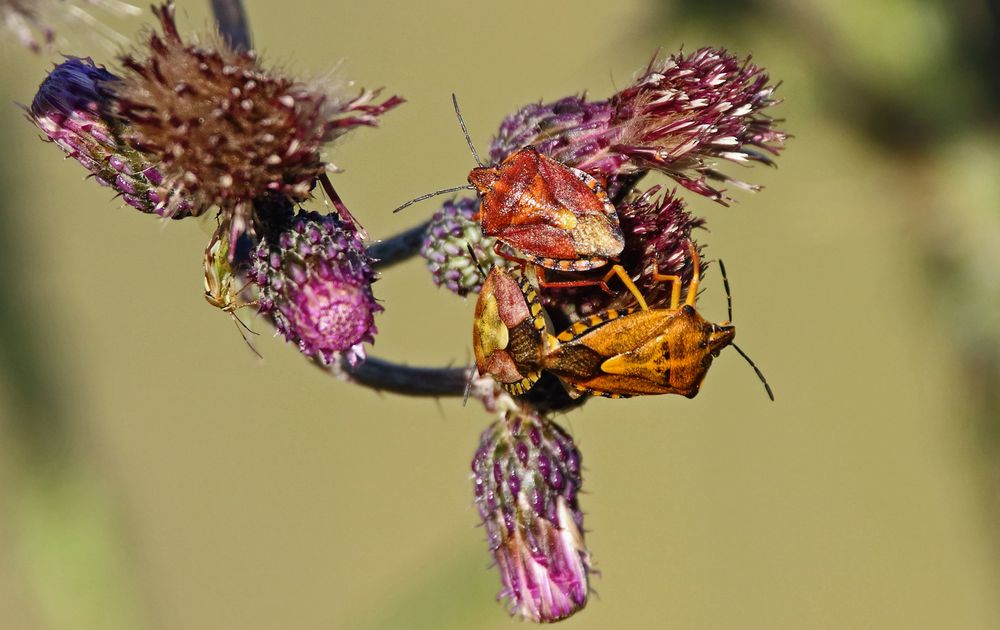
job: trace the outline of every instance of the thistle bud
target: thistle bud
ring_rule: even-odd
[[[372,343],[377,331],[372,316],[384,308],[377,304],[371,290],[375,275],[360,239],[353,229],[344,225],[336,216],[301,211],[286,228],[262,240],[255,252],[252,278],[259,288],[259,311],[269,317],[287,341],[297,344],[301,352],[326,366],[342,355],[353,366],[365,358],[364,342]]]
[[[199,207],[219,206],[227,214],[246,212],[252,200],[269,193],[281,194],[297,202],[306,201],[317,180],[330,167],[321,157],[322,146],[357,126],[376,125],[378,116],[402,102],[397,96],[376,104],[378,91],[362,90],[352,97],[320,83],[305,83],[264,68],[254,51],[237,50],[215,33],[196,44],[184,41],[175,23],[173,2],[153,8],[163,34],[151,33],[144,49],[121,58],[126,74],[114,88],[118,97],[117,112],[128,125],[124,138],[132,147],[152,155],[161,166],[165,180],[190,195]]]
[[[654,60],[631,86],[604,101],[588,101],[583,97],[569,97],[551,103],[527,105],[504,121],[491,146],[490,157],[495,163],[529,143],[559,161],[606,180],[609,193],[616,198],[619,187],[650,170],[661,170],[686,188],[724,203],[728,198],[706,182],[712,179],[753,191],[758,187],[729,177],[716,170],[715,161],[774,164],[768,154],[777,155],[787,136],[775,128],[776,121],[762,112],[779,101],[773,98],[774,87],[763,70],[746,60],[742,61],[722,50],[703,48],[689,55],[677,54],[662,60]]]
[[[424,237],[420,253],[425,259],[435,285],[444,287],[460,296],[465,296],[471,293],[478,293],[484,280],[479,268],[488,269],[494,265],[504,265],[505,261],[492,250],[497,239],[484,235],[478,221],[473,218],[478,208],[476,200],[470,199],[448,200],[433,217]],[[469,246],[476,256],[469,253]]]
[[[27,113],[30,120],[55,144],[87,169],[98,183],[115,189],[126,203],[142,212],[177,218],[191,215],[194,210],[189,201],[178,196],[169,204],[170,190],[161,186],[163,178],[148,157],[120,140],[121,127],[111,112],[114,100],[110,87],[118,82],[118,78],[89,59],[71,57],[54,68],[40,86]]]
[[[590,556],[584,544],[582,517],[576,498],[581,486],[581,457],[568,433],[548,419],[529,411],[508,412],[505,419],[495,423],[484,432],[472,463],[476,503],[485,528],[490,549],[500,573],[503,587],[498,596],[508,600],[511,613],[536,622],[553,622],[570,616],[586,605],[589,592],[588,577],[591,570]]]

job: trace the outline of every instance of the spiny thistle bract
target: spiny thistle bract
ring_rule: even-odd
[[[323,146],[357,126],[374,126],[379,116],[403,101],[395,96],[376,104],[379,91],[363,90],[351,97],[320,82],[306,83],[264,68],[255,52],[235,49],[215,33],[197,44],[184,41],[175,24],[173,2],[153,8],[163,34],[151,33],[144,49],[121,57],[126,74],[115,87],[118,114],[127,125],[124,138],[132,146],[155,157],[168,184],[190,196],[201,210],[217,205],[225,214],[236,214],[241,222],[249,226],[252,200],[268,193],[279,193],[298,203],[307,200],[318,179],[329,167],[322,157]]]
[[[375,313],[384,309],[375,301],[371,288],[375,275],[360,238],[352,226],[347,226],[336,216],[301,211],[286,227],[262,239],[254,255],[253,279],[259,288],[259,311],[269,317],[286,340],[297,345],[302,353],[327,366],[342,356],[353,366],[365,358],[364,342],[372,343],[377,330],[373,318]]]
[[[589,592],[590,555],[584,544],[582,515],[576,499],[582,483],[580,454],[568,433],[550,420],[532,411],[511,411],[484,432],[472,463],[476,504],[487,534],[487,541],[500,573],[503,587],[498,596],[508,600],[512,614],[537,622],[553,622],[567,617],[585,607]]]
[[[27,112],[29,118],[50,140],[87,169],[98,183],[115,189],[126,203],[142,212],[164,216],[168,205],[174,209],[168,215],[178,219],[196,212],[189,200],[180,196],[171,197],[169,189],[162,186],[163,178],[149,157],[125,144],[120,137],[122,127],[112,113],[114,102],[112,87],[119,81],[116,76],[90,59],[71,57],[53,69],[40,86]]]

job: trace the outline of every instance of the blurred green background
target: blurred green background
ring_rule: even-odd
[[[589,608],[564,624],[570,628],[880,629],[1000,627],[1000,281],[1000,83],[997,4],[988,0],[577,2],[341,2],[248,0],[256,45],[272,64],[315,76],[340,62],[343,75],[409,98],[379,129],[355,132],[332,151],[338,190],[376,238],[414,224],[435,210],[432,201],[395,216],[389,210],[421,192],[462,183],[472,162],[451,112],[449,94],[458,92],[472,135],[482,151],[503,116],[525,103],[587,90],[597,99],[626,84],[655,52],[714,45],[752,56],[782,83],[777,114],[794,136],[775,170],[756,168],[746,177],[767,187],[729,209],[687,195],[712,230],[699,238],[730,270],[740,343],[764,369],[778,398],[769,403],[751,370],[731,351],[717,360],[698,399],[596,400],[562,418],[584,454],[588,542],[600,572]],[[0,123],[0,259],[4,276],[0,305],[0,628],[22,629],[509,628],[513,623],[492,599],[499,587],[472,504],[468,462],[489,417],[477,404],[383,396],[336,381],[308,365],[291,346],[263,334],[258,362],[227,319],[202,299],[201,257],[211,222],[162,223],[113,202],[9,105]],[[468,362],[472,305],[433,287],[420,261],[388,271],[375,289],[385,303],[375,353],[418,365]],[[0,103],[28,103],[53,59],[4,45]],[[61,51],[113,61],[80,27],[63,27]],[[709,319],[725,318],[724,292],[713,268],[700,304]],[[196,29],[211,24],[206,2],[178,0],[181,25]],[[119,20],[115,27],[131,35],[141,22]]]

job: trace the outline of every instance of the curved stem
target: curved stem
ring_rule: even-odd
[[[252,50],[251,34],[244,7],[241,0],[210,0],[220,32],[233,47],[244,50]]]
[[[377,270],[384,269],[408,259],[419,253],[425,234],[431,222],[427,221],[384,240],[373,244],[367,247],[367,253],[373,259],[372,266]]]
[[[340,368],[348,376],[350,381],[379,391],[386,391],[402,395],[440,397],[445,396],[464,396],[468,377],[466,368],[434,368],[406,366],[375,357],[370,356],[363,364],[353,367],[342,360]]]

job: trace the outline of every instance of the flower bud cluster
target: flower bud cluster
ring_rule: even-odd
[[[552,622],[568,617],[585,606],[589,592],[590,556],[584,544],[583,518],[576,499],[582,484],[580,454],[568,433],[544,416],[526,410],[508,411],[503,419],[493,424],[483,433],[472,463],[476,504],[485,527],[488,543],[500,573],[503,587],[498,596],[507,599],[512,613],[536,622]]]

